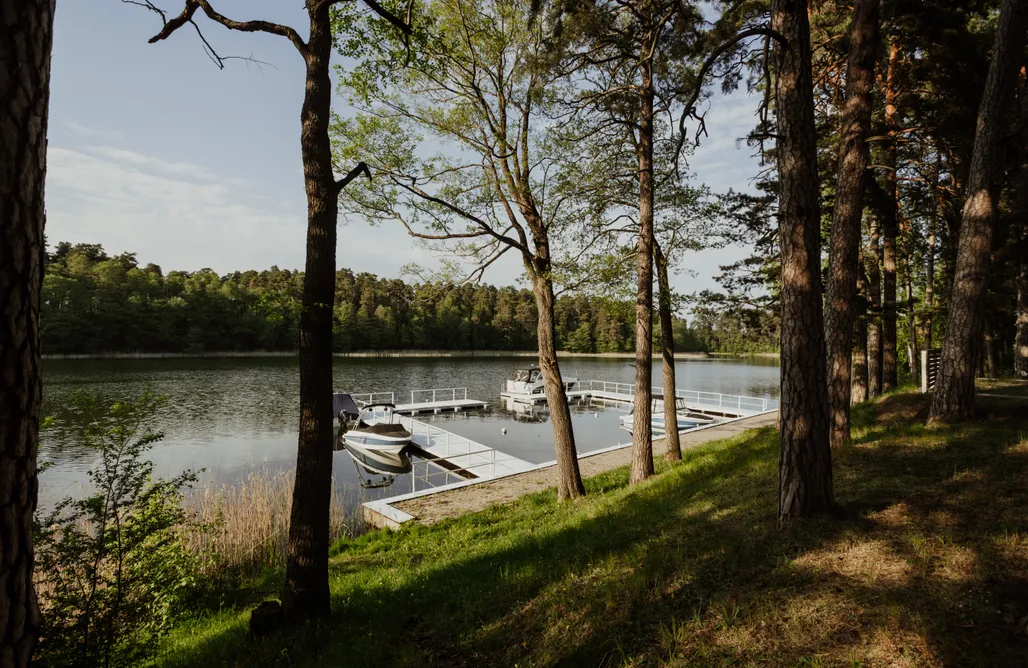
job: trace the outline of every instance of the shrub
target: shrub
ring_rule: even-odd
[[[166,633],[197,586],[200,556],[185,548],[182,534],[195,528],[182,506],[183,490],[197,479],[189,470],[171,479],[153,480],[153,464],[144,456],[164,435],[148,428],[161,400],[150,392],[133,402],[113,402],[94,397],[78,396],[75,407],[89,414],[82,441],[96,450],[100,460],[88,475],[93,492],[82,499],[64,498],[46,518],[37,517],[36,556],[36,584],[39,594],[43,628],[37,655],[51,666],[128,666],[155,657],[161,637]]]

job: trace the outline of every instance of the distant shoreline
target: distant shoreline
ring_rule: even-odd
[[[298,356],[295,351],[251,351],[247,352],[170,353],[117,353],[95,354],[45,354],[41,357],[45,360],[93,360],[116,359],[179,359],[290,358]],[[483,351],[461,350],[450,351],[430,350],[393,350],[389,351],[364,351],[333,354],[337,358],[451,358],[474,357],[537,357],[537,351]],[[778,353],[760,353],[746,354],[724,353],[676,353],[676,359],[705,359],[727,357],[731,358],[744,357],[778,357]],[[636,356],[633,352],[615,353],[581,353],[560,351],[557,355],[562,358],[601,358],[632,359]],[[660,359],[659,355],[653,355],[654,359]]]

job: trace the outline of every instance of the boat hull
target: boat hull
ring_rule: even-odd
[[[343,441],[345,445],[352,446],[365,450],[372,450],[393,455],[398,454],[411,443],[410,437],[393,437],[386,435],[372,434],[356,431],[343,434]]]
[[[395,452],[387,452],[376,449],[371,449],[344,441],[344,448],[353,459],[370,471],[384,475],[397,475],[410,472],[412,468],[412,462],[405,452],[401,451]]]

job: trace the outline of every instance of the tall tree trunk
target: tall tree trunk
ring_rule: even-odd
[[[919,347],[916,315],[914,306],[915,302],[913,292],[913,280],[910,263],[910,249],[913,244],[913,233],[910,228],[908,221],[904,235],[907,241],[904,246],[904,258],[903,262],[905,289],[905,299],[907,314],[908,338],[908,366],[911,382],[917,382],[919,362]]]
[[[868,314],[867,318],[868,326],[868,396],[872,399],[882,394],[882,336],[881,313],[880,232],[879,216],[876,214],[871,216],[869,227],[869,249],[867,261]]]
[[[677,426],[676,393],[676,377],[674,353],[673,325],[671,309],[671,295],[668,278],[667,259],[658,243],[654,242],[654,249],[658,280],[658,303],[662,342],[662,361],[665,428],[665,458],[668,462],[681,460],[682,456],[679,432]]]
[[[984,322],[985,368],[985,376],[992,379],[999,378],[999,373],[998,348],[995,331],[993,327],[990,319],[986,318]]]
[[[641,78],[638,162],[640,194],[637,260],[636,346],[635,355],[635,382],[633,412],[633,448],[631,482],[636,483],[646,479],[653,474],[651,408],[652,356],[652,285],[654,178],[653,169],[653,112],[654,94],[652,76],[652,59],[646,58],[640,62]]]
[[[868,336],[867,319],[867,294],[863,258],[858,256],[857,290],[858,296],[857,300],[858,310],[854,330],[855,339],[852,357],[852,376],[851,399],[852,403],[861,403],[866,401],[868,396],[867,340]]]
[[[856,0],[850,30],[850,50],[847,67],[847,96],[843,114],[837,171],[836,199],[830,239],[825,321],[831,446],[836,447],[849,443],[850,435],[851,370],[853,346],[852,335],[855,313],[855,305],[864,193],[864,180],[869,158],[866,139],[871,119],[871,96],[879,31],[878,0]]]
[[[565,501],[583,496],[585,491],[579,467],[569,405],[557,357],[556,336],[554,318],[554,305],[555,299],[548,260],[543,259],[541,270],[531,270],[530,274],[536,299],[538,314],[537,330],[539,359],[555,442],[558,500]],[[549,258],[548,248],[537,250],[537,257]]]
[[[988,266],[997,207],[998,182],[1002,174],[1002,153],[1007,113],[1012,97],[1016,72],[1022,55],[1028,23],[1028,4],[1018,0],[1004,0],[1001,7],[998,28],[984,94],[979,111],[976,135],[963,212],[958,253],[940,366],[930,414],[930,421],[959,421],[969,419],[974,411],[974,361],[981,334]]]
[[[786,43],[775,45],[777,139],[776,146],[780,187],[779,204],[779,226],[782,282],[780,439],[779,492],[779,525],[787,524],[791,519],[829,511],[834,505],[832,476],[820,268],[820,214],[808,13],[807,0],[772,0],[771,27],[782,35]]]
[[[1016,327],[1014,357],[1014,365],[1016,378],[1028,379],[1028,260],[1022,259],[1017,280],[1017,296]],[[1028,225],[1025,225],[1025,233],[1028,237]]]
[[[924,302],[924,315],[922,319],[922,339],[925,350],[931,350],[933,338],[934,316],[934,296],[936,240],[938,218],[942,213],[940,195],[939,203],[936,207],[937,213],[929,219],[928,228],[928,243],[926,263],[925,291]]]
[[[896,260],[899,210],[899,201],[897,181],[897,106],[896,67],[899,55],[899,45],[894,41],[890,47],[885,94],[885,118],[889,136],[885,149],[885,163],[884,188],[889,198],[890,213],[882,217],[883,246],[882,259],[882,391],[887,392],[897,386],[897,264]]]
[[[3,668],[29,666],[39,631],[39,612],[32,580],[34,561],[32,529],[38,490],[36,461],[40,420],[41,392],[39,318],[43,274],[45,210],[44,206],[50,70],[55,0],[0,0],[0,211],[0,439],[0,664]]]
[[[310,9],[310,35],[305,56],[306,68],[306,92],[301,112],[301,150],[307,196],[308,218],[305,273],[300,322],[300,417],[296,471],[290,518],[286,580],[283,603],[289,614],[302,617],[324,617],[330,614],[330,596],[328,578],[329,524],[333,451],[331,334],[335,285],[338,191],[332,168],[332,158],[328,129],[331,113],[330,61],[332,38],[328,2]]]

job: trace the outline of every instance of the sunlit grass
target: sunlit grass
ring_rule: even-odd
[[[164,665],[618,665],[1009,665],[1028,653],[1028,412],[1004,403],[985,403],[984,419],[957,427],[925,427],[927,401],[922,396],[898,393],[855,409],[854,443],[833,454],[840,516],[803,522],[786,532],[776,530],[777,435],[770,428],[689,450],[678,466],[658,464],[659,476],[630,489],[627,468],[587,479],[587,498],[558,506],[553,490],[525,497],[516,503],[426,527],[412,526],[398,532],[377,531],[336,545],[331,565],[334,618],[320,626],[287,631],[261,642],[247,639],[245,606],[201,616],[178,630],[170,641]],[[279,582],[270,576],[263,594],[274,595]],[[259,600],[260,588],[246,602]]]

